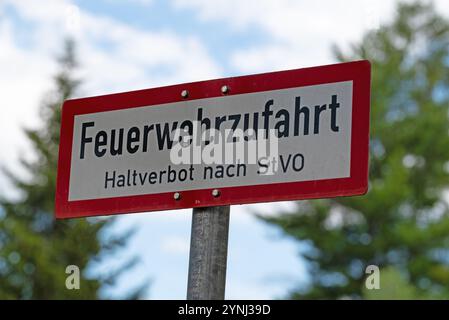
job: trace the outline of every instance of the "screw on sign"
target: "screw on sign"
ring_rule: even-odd
[[[188,290],[188,299],[223,299],[226,270],[227,244],[230,205],[238,204],[360,195],[366,193],[368,181],[368,158],[370,91],[370,63],[366,60],[324,66],[197,82],[94,97],[66,100],[63,106],[55,206],[56,218],[62,219],[79,217],[188,208],[193,208]]]

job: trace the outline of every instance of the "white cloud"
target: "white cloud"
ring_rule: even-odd
[[[2,130],[0,137],[1,156],[0,165],[6,165],[16,171],[21,169],[17,166],[17,155],[20,149],[27,153],[30,149],[21,127],[34,127],[39,123],[38,108],[43,94],[52,87],[51,76],[57,71],[54,59],[61,51],[64,37],[70,35],[77,40],[81,68],[79,74],[84,82],[81,95],[95,95],[157,86],[216,77],[222,72],[198,38],[192,37],[181,37],[172,32],[164,31],[140,30],[108,17],[94,15],[79,8],[69,0],[44,0],[40,1],[24,0],[5,0],[0,6],[0,100],[3,106],[0,110],[0,123]],[[16,17],[7,15],[6,7],[16,13],[21,22],[18,23]]]
[[[167,253],[174,254],[183,254],[181,255],[187,254],[188,256],[190,245],[190,239],[177,236],[169,236],[171,237],[167,237],[162,240],[162,250]]]
[[[139,5],[145,7],[149,6],[153,4],[153,0],[127,0],[128,4],[135,5]],[[108,2],[113,3],[123,3],[122,0],[108,0]]]
[[[330,62],[330,47],[332,43],[345,44],[356,40],[365,30],[377,26],[380,20],[390,16],[394,3],[390,1],[364,0],[324,0],[308,1],[280,0],[276,1],[264,0],[245,1],[233,0],[220,0],[216,1],[198,0],[174,0],[175,6],[179,8],[193,8],[199,18],[205,21],[219,20],[241,32],[255,29],[266,35],[264,43],[256,46],[237,50],[232,57],[233,64],[240,70],[245,72],[287,68],[326,63]]]
[[[19,153],[26,155],[29,145],[22,131],[23,126],[30,126],[36,123],[35,119],[38,118],[37,106],[39,105],[40,98],[47,88],[46,84],[51,75],[55,70],[53,62],[49,57],[38,52],[31,54],[25,50],[21,50],[16,46],[14,37],[15,29],[11,22],[0,17],[0,102],[1,106],[0,111],[0,126],[1,130],[0,139],[0,166],[7,166],[12,170],[21,172],[16,160]],[[1,194],[12,194],[10,186],[4,178],[0,176]]]
[[[193,37],[182,37],[168,31],[143,31],[104,16],[97,16],[85,11],[81,10],[68,1],[45,0],[46,3],[30,1],[15,1],[11,3],[25,19],[31,20],[37,24],[32,35],[35,40],[36,50],[47,52],[56,52],[60,49],[62,38],[69,33],[78,41],[80,53],[88,87],[92,81],[94,90],[108,90],[111,86],[136,88],[136,85],[159,85],[183,81],[196,80],[220,75],[221,71],[199,40]]]
[[[330,49],[333,44],[346,48],[349,44],[357,41],[365,31],[378,27],[382,23],[392,18],[397,1],[357,0],[322,0],[308,1],[282,0],[273,1],[269,0],[251,0],[247,1],[231,0],[173,0],[174,6],[179,9],[192,8],[201,21],[217,21],[226,25],[238,32],[250,32],[255,29],[266,36],[263,43],[243,49],[238,49],[232,54],[231,61],[234,67],[241,72],[258,72],[325,64],[334,62]],[[435,3],[442,13],[449,14],[446,0],[439,0]],[[401,2],[410,2],[414,0],[405,0]]]
[[[164,85],[207,78],[216,77],[222,73],[198,39],[191,37],[180,37],[170,32],[153,32],[136,30],[126,25],[116,23],[108,18],[100,18],[85,15],[81,33],[90,32],[91,41],[84,41],[80,38],[81,50],[85,56],[84,62],[86,73],[86,78],[96,80],[88,82],[94,91],[104,90],[111,91],[135,89],[159,85]],[[109,50],[98,50],[95,42],[108,41]],[[106,39],[104,34],[110,34]]]
[[[335,38],[340,38],[358,34],[358,28],[348,28],[349,25],[367,27],[371,27],[375,17],[386,13],[395,3],[390,1],[384,3],[374,0],[322,0],[310,1],[280,0],[276,1],[266,0],[251,0],[247,1],[231,0],[217,0],[213,1],[203,0],[173,0],[176,8],[193,8],[199,18],[205,21],[222,20],[234,28],[243,31],[251,27],[255,27],[277,39],[284,39],[290,42],[299,41],[302,36],[309,35],[316,36],[328,34]],[[371,16],[371,21],[367,21],[367,16]]]

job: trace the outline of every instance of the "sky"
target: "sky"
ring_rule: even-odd
[[[112,0],[0,0],[0,164],[26,176],[16,160],[21,156],[32,158],[32,151],[22,131],[24,127],[39,127],[39,106],[43,97],[52,87],[51,79],[57,70],[56,58],[61,51],[63,39],[68,36],[76,40],[80,66],[77,75],[83,82],[79,97],[140,89],[193,81],[335,63],[331,48],[336,45],[344,50],[360,40],[364,33],[392,19],[397,1],[359,0],[133,0],[126,1]],[[272,215],[295,208],[293,203],[264,204],[233,206],[231,212],[226,293],[226,299],[267,299],[282,298],[293,288],[307,283],[307,267],[299,257],[300,245],[282,234],[279,229],[261,222],[253,213]],[[111,288],[104,290],[104,296],[120,297],[148,280],[151,284],[144,297],[151,299],[184,299],[186,294],[191,215],[191,210],[124,215],[120,217],[113,231],[119,233],[130,228],[136,229],[125,251],[95,267],[96,272],[106,272],[130,256],[137,256],[140,262],[134,269],[126,274]],[[0,194],[16,197],[4,176],[0,176]],[[434,3],[442,14],[449,16],[448,0],[438,0]]]

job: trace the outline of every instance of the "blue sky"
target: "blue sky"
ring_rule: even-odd
[[[17,159],[21,155],[32,158],[31,150],[20,128],[39,126],[38,108],[40,99],[51,87],[51,76],[56,71],[55,56],[60,52],[62,41],[68,34],[77,41],[80,64],[79,77],[84,80],[80,96],[103,94],[198,80],[332,63],[336,61],[329,50],[334,43],[346,50],[351,43],[358,41],[366,30],[376,28],[394,15],[394,1],[356,0],[317,0],[313,1],[289,0],[134,0],[130,1],[108,0],[91,1],[85,0],[0,0],[0,99],[6,107],[0,108],[0,150],[7,150],[0,157],[0,164],[21,172]],[[283,236],[279,230],[258,220],[251,212],[275,214],[293,207],[289,202],[232,207],[231,214],[226,298],[281,298],[297,284],[304,284],[307,280],[307,270],[298,256],[299,248],[297,243]],[[189,239],[190,235],[190,210],[127,215],[119,218],[115,232],[135,227],[136,231],[124,253],[112,258],[95,268],[99,272],[104,272],[129,256],[139,256],[140,262],[133,271],[123,276],[116,286],[105,291],[105,295],[119,296],[148,279],[152,281],[146,297],[154,299],[184,299],[186,293]],[[0,175],[0,193],[15,196],[5,178]],[[448,9],[442,5],[444,0],[435,3],[443,14],[449,15]]]

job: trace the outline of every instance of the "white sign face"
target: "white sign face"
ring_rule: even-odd
[[[173,192],[191,190],[342,178],[350,176],[353,80],[309,86],[185,101],[118,110],[76,115],[74,121],[68,201],[74,201]],[[221,143],[217,149],[213,142],[207,143],[201,137],[207,129],[218,129],[214,134],[221,134],[229,144]],[[252,149],[266,133],[266,138],[272,138],[271,149],[261,152],[261,147]],[[179,129],[183,130],[187,144],[178,143]],[[234,148],[236,156],[229,158],[229,148]],[[200,140],[198,148],[194,148],[195,141]],[[257,138],[250,133],[258,133]]]
[[[188,83],[156,88],[65,101],[62,110],[61,133],[55,203],[56,218],[66,218],[211,206],[334,197],[365,194],[368,185],[369,125],[370,91],[370,63],[366,60],[324,66]]]

